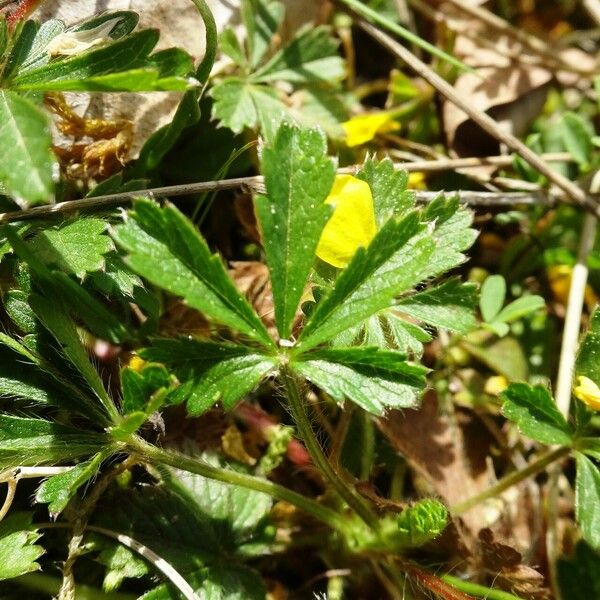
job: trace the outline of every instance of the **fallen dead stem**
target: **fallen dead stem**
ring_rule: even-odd
[[[0,224],[28,220],[79,211],[94,211],[127,204],[137,197],[149,196],[160,197],[173,197],[226,190],[243,189],[260,192],[264,191],[264,179],[260,176],[246,177],[145,189],[68,201],[0,214]],[[563,196],[538,191],[524,192],[499,192],[457,191],[449,190],[445,193],[458,195],[460,201],[473,207],[489,208],[522,205],[537,205],[551,207],[565,200]],[[508,155],[478,158],[442,159],[436,160],[395,163],[395,167],[410,172],[433,172],[479,166],[509,166],[514,158]],[[429,202],[438,196],[440,192],[416,190],[415,194],[418,202],[423,203]],[[561,162],[573,160],[568,153],[550,153],[542,156],[549,162]],[[339,173],[356,173],[358,166],[339,169]]]

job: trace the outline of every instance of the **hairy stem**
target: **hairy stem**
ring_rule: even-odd
[[[202,460],[187,456],[175,451],[162,449],[152,445],[139,438],[132,438],[128,443],[129,449],[140,457],[142,461],[159,463],[200,475],[207,478],[265,493],[273,497],[291,504],[304,511],[337,531],[343,532],[346,525],[345,520],[337,512],[321,504],[294,491],[265,479],[234,471],[209,465]]]
[[[311,457],[312,461],[332,487],[356,514],[376,533],[379,529],[379,522],[377,517],[363,498],[356,493],[349,484],[339,476],[326,457],[316,437],[306,410],[305,402],[302,397],[296,376],[284,367],[281,372],[291,413],[299,433]]]
[[[481,493],[452,507],[451,512],[454,516],[458,516],[484,501],[498,496],[507,489],[519,483],[527,478],[540,472],[556,461],[568,455],[571,449],[567,447],[560,447],[543,455],[531,463],[523,469],[515,471],[500,479],[497,483]]]

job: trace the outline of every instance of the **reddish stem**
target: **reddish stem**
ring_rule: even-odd
[[[475,600],[474,597],[454,588],[443,581],[435,575],[413,564],[402,565],[407,574],[421,585],[441,598],[445,600]]]

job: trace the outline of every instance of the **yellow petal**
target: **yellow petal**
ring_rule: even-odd
[[[413,172],[409,174],[408,187],[414,189],[426,189],[425,180],[425,173],[421,172]]]
[[[573,268],[569,265],[554,265],[547,268],[547,275],[551,290],[556,300],[566,306],[568,302],[568,298],[572,279]],[[585,290],[584,297],[586,306],[591,310],[598,304],[599,300],[592,287],[587,283]]]
[[[137,372],[141,372],[146,365],[146,361],[137,355],[133,355],[129,360],[126,366],[131,369]]]
[[[364,114],[352,118],[341,124],[346,134],[346,143],[348,147],[358,146],[373,140],[378,133],[385,133],[397,130],[400,126],[394,119],[392,113],[386,112],[380,112],[378,113]]]
[[[487,394],[497,396],[507,388],[509,383],[506,377],[502,375],[490,376],[485,383],[484,390]]]
[[[368,246],[377,231],[376,226],[372,194],[369,185],[365,182],[349,175],[341,175],[336,177],[332,190],[326,202],[335,206],[334,211],[323,231],[316,253],[320,259],[338,268],[344,267],[348,264],[358,248]]]
[[[600,410],[600,388],[592,380],[585,376],[578,376],[578,384],[574,389],[574,395],[580,400],[594,410]]]

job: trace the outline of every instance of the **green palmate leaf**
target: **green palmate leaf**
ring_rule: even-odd
[[[373,414],[382,414],[387,408],[412,407],[416,406],[419,394],[424,390],[427,368],[408,363],[405,356],[399,353],[380,350],[376,348],[359,347],[357,348],[338,348],[326,349],[306,354],[292,363],[293,368],[307,379],[324,390],[340,403],[347,398]]]
[[[431,341],[432,337],[428,332],[414,324],[407,321],[391,310],[385,311],[385,324],[391,340],[391,346],[403,353],[412,353],[419,357],[423,352],[423,344]]]
[[[23,23],[6,60],[2,74],[3,80],[9,80],[13,74],[17,72],[20,67],[32,50],[38,29],[38,25],[33,21],[27,21]]]
[[[52,82],[81,80],[142,67],[151,52],[158,42],[159,35],[156,30],[144,30],[127,36],[107,45],[67,58],[56,60],[37,68],[29,70],[13,79],[12,85],[14,89],[43,89],[43,84]]]
[[[502,410],[505,417],[516,423],[521,433],[533,439],[546,444],[553,444],[570,445],[572,441],[572,430],[558,409],[549,391],[543,386],[532,386],[522,383],[513,383],[500,395],[504,402]]]
[[[157,391],[171,387],[173,383],[172,378],[168,371],[160,365],[149,364],[142,369],[141,373],[129,368],[124,368],[121,374],[122,398],[122,411],[126,414],[145,410],[150,399]]]
[[[185,91],[191,88],[198,87],[199,83],[196,80],[179,76],[171,76],[161,77],[160,72],[156,69],[146,67],[137,69],[97,76],[91,76],[84,79],[66,79],[27,85],[27,90],[52,91],[66,91],[113,92],[140,92],[163,91]]]
[[[279,123],[288,115],[288,111],[275,90],[265,86],[252,84],[238,78],[230,78],[215,85],[211,90],[211,95],[215,100],[212,111],[213,118],[218,119],[222,125],[226,126],[235,133],[241,133],[245,128],[254,129],[258,127],[266,128],[265,139],[272,139]]]
[[[267,330],[246,299],[241,295],[228,275],[219,256],[211,254],[207,244],[190,221],[173,206],[160,207],[152,201],[138,200],[125,223],[115,228],[113,235],[116,241],[127,253],[126,261],[132,270],[163,289],[183,298],[192,307],[200,311],[208,318],[228,326],[270,347],[272,342]]]
[[[30,360],[29,356],[21,355],[2,347],[0,351],[0,397],[6,397],[26,401],[28,404],[32,403],[51,406],[79,413],[94,419],[98,417],[98,407],[88,400],[80,397],[75,397],[72,390],[68,390],[49,374],[44,371]]]
[[[266,494],[248,489],[227,484],[184,471],[170,470],[163,474],[163,480],[167,486],[191,505],[196,507],[213,521],[212,525],[221,541],[221,545],[241,555],[245,554],[255,542],[256,531],[271,510],[273,503],[272,498]],[[213,466],[226,467],[216,456],[204,455],[203,460]]]
[[[589,329],[581,343],[576,361],[575,372],[577,376],[586,376],[597,384],[600,384],[600,309],[596,309],[592,315]]]
[[[0,581],[14,578],[30,572],[39,570],[40,566],[36,561],[44,553],[44,549],[36,543],[41,536],[32,525],[32,515],[28,513],[12,513],[0,523]]]
[[[464,251],[471,247],[477,236],[477,232],[471,228],[473,217],[472,213],[459,205],[458,197],[447,198],[440,196],[425,207],[422,217],[434,225],[433,236],[436,243],[435,250],[431,257],[427,271],[427,277],[435,277],[465,262],[466,258]]]
[[[451,279],[439,286],[432,289],[417,293],[404,300],[399,301],[396,306],[398,310],[420,321],[436,327],[440,327],[461,333],[467,333],[476,326],[474,311],[477,301],[475,285],[469,283],[461,284],[459,279]]]
[[[51,137],[48,119],[33,103],[8,90],[0,90],[0,137],[4,148],[11,150],[0,153],[0,182],[6,186],[8,192],[19,201],[31,205],[50,202],[54,188],[53,171],[56,161],[50,149]]]
[[[429,270],[429,260],[435,249],[435,242],[425,232],[417,213],[413,212],[402,218],[391,218],[379,231],[367,249],[359,248],[350,263],[337,279],[335,286],[313,311],[299,339],[298,348],[305,350],[327,341],[346,329],[360,324],[373,314],[391,306],[394,298],[424,278],[423,273]]]
[[[116,253],[109,253],[105,258],[105,266],[103,270],[89,274],[89,280],[97,290],[108,296],[121,296],[130,299],[134,297],[136,288],[143,288],[142,281],[138,276],[131,272]]]
[[[315,27],[311,25],[307,25],[300,30],[289,44],[280,50],[265,64],[250,76],[251,81],[269,83],[280,80],[296,83],[303,83],[317,81],[329,83],[342,79],[345,75],[345,69],[343,61],[337,52],[338,42],[331,37],[328,27]]]
[[[272,39],[282,23],[284,15],[284,6],[279,0],[243,0],[241,8],[241,12],[246,34],[246,45],[249,65],[251,69],[255,69],[263,58],[272,43]]]
[[[113,249],[112,241],[105,233],[107,228],[106,223],[100,219],[92,218],[81,218],[54,229],[46,229],[34,237],[29,243],[30,247],[40,260],[48,265],[58,267],[81,278],[87,273],[101,270],[105,264],[104,255]]]
[[[500,275],[493,275],[486,278],[481,288],[480,301],[480,308],[483,319],[490,323],[498,314],[503,306],[506,294],[506,283],[504,277]]]
[[[600,472],[594,463],[588,458],[580,453],[576,453],[577,465],[577,473],[575,486],[576,492],[575,504],[576,518],[581,530],[584,539],[595,549],[600,549]]]
[[[272,500],[264,494],[212,481],[208,482],[199,476],[161,469],[163,486],[145,486],[144,489],[119,491],[100,505],[97,513],[100,523],[124,532],[146,545],[165,559],[195,587],[204,598],[202,584],[212,569],[219,570],[225,566],[232,571],[223,580],[235,581],[234,572],[246,573],[242,561],[250,548],[261,553],[267,552],[269,539],[265,534],[263,522],[272,504]],[[179,598],[175,593],[162,586],[152,593],[168,594],[147,597]],[[252,580],[264,594],[264,587],[257,573]],[[148,512],[149,504],[154,508]]]
[[[71,362],[97,396],[106,411],[107,415],[114,419],[118,414],[117,409],[109,396],[97,371],[93,366],[87,353],[80,339],[76,328],[72,320],[61,308],[56,300],[51,301],[38,295],[31,295],[30,304],[39,319],[60,345],[63,353]]]
[[[237,67],[242,67],[246,66],[246,59],[244,50],[242,47],[235,31],[231,28],[227,28],[219,34],[219,45],[220,51],[231,59]]]
[[[96,475],[105,456],[103,453],[98,453],[90,460],[79,464],[68,471],[54,476],[44,481],[38,489],[35,498],[38,503],[48,504],[48,509],[50,514],[55,517],[63,511],[71,499],[76,493],[78,489]]]
[[[195,415],[203,413],[219,401],[229,410],[243,397],[255,388],[265,376],[274,370],[276,366],[275,358],[258,353],[244,346],[203,342],[187,338],[176,340],[156,340],[153,346],[142,351],[140,355],[149,360],[162,363],[172,369],[183,385],[170,395],[170,401],[175,402],[187,401],[188,412]]]
[[[101,303],[84,288],[65,273],[51,270],[42,263],[29,247],[9,225],[3,230],[11,245],[22,260],[26,262],[32,273],[42,282],[45,293],[50,294],[63,304],[76,311],[78,315],[92,331],[98,336],[114,343],[119,343],[129,337],[128,331],[120,321]]]
[[[217,565],[213,565],[188,575],[186,579],[193,588],[196,594],[203,600],[264,600],[267,592],[264,582],[257,572],[247,567],[238,565],[234,566],[224,563]],[[182,596],[172,585],[162,585],[141,596],[139,600],[179,600]]]
[[[589,546],[585,541],[581,540],[577,544],[572,558],[560,558],[557,563],[558,579],[563,598],[570,600],[587,600],[600,597],[600,555]]]
[[[303,130],[283,123],[272,145],[263,150],[262,167],[268,196],[256,197],[256,210],[262,233],[263,243],[271,275],[277,328],[282,339],[289,337],[300,300],[304,292],[322,230],[331,214],[331,207],[324,203],[334,182],[335,170],[333,161],[327,157],[326,139],[321,132],[314,130]]]
[[[344,138],[344,130],[341,124],[350,117],[348,97],[344,95],[344,90],[340,87],[328,86],[317,83],[310,84],[295,92],[291,100],[293,106],[288,106],[286,117],[288,121],[297,123],[309,128],[319,127],[326,133],[329,138],[340,139]]]
[[[0,415],[0,468],[10,468],[16,465],[26,466],[30,465],[51,464],[66,460],[74,460],[80,457],[94,454],[106,448],[109,444],[108,438],[102,434],[86,433],[79,430],[60,425],[54,422],[43,420],[17,417],[6,415]]]
[[[104,565],[106,569],[102,586],[104,591],[111,592],[118,589],[126,578],[139,578],[149,574],[149,568],[148,563],[135,552],[124,546],[113,543],[107,540],[103,540],[107,547],[98,555],[98,561]]]
[[[385,159],[379,162],[369,156],[357,174],[357,178],[367,182],[371,189],[377,224],[379,228],[392,216],[401,214],[409,209],[413,208],[415,203],[415,193],[407,189],[408,175],[407,171],[396,170],[391,160]]]

